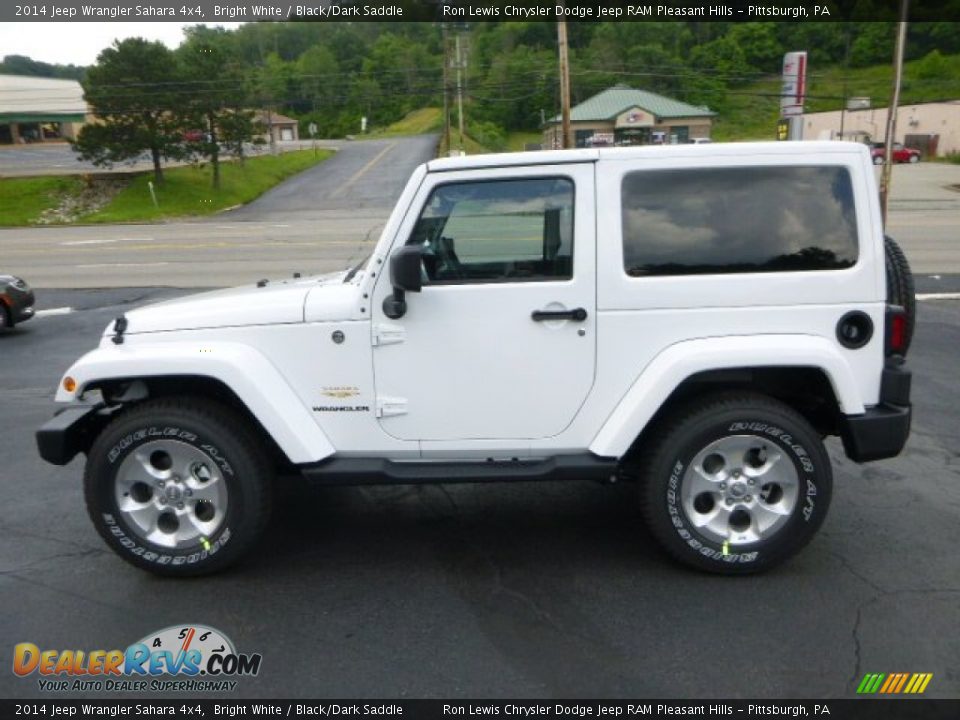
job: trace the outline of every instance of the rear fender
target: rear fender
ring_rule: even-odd
[[[622,457],[670,395],[684,380],[698,373],[713,370],[749,367],[806,366],[822,370],[828,377],[842,413],[852,415],[864,414],[864,407],[855,378],[850,367],[834,344],[822,337],[807,335],[763,335],[765,336],[706,338],[676,343],[657,355],[643,370],[594,438],[589,448],[594,454],[605,457]]]

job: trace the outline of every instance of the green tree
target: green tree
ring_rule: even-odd
[[[440,63],[438,58],[430,54],[425,46],[402,35],[387,32],[380,35],[370,49],[362,67],[364,79],[372,79],[383,88],[388,88],[389,92],[383,94],[377,103],[368,110],[371,120],[377,122],[391,122],[411,111],[428,104],[438,94],[440,87]]]
[[[863,67],[874,64],[887,63],[892,60],[895,35],[895,27],[893,23],[869,22],[860,24],[860,30],[852,42],[850,51],[849,62],[852,67]]]
[[[915,63],[912,69],[916,77],[925,80],[938,79],[947,77],[950,71],[950,62],[941,54],[939,50],[932,50],[920,60]]]
[[[727,36],[740,47],[743,52],[746,63],[756,70],[766,73],[776,73],[780,68],[780,64],[784,51],[778,40],[775,23],[751,22],[736,25]]]
[[[541,111],[551,117],[557,107],[557,62],[555,53],[548,50],[539,50],[523,45],[508,51],[502,51],[496,58],[483,78],[477,78],[468,87],[468,95],[471,105],[465,116],[498,125],[511,130],[536,128],[540,125]]]
[[[302,54],[297,61],[297,69],[300,85],[300,94],[309,104],[311,110],[316,111],[333,103],[341,89],[338,77],[339,71],[339,65],[332,51],[324,45],[315,45]]]
[[[259,107],[266,111],[265,121],[270,137],[271,148],[274,148],[272,125],[272,117],[276,112],[277,106],[291,103],[295,93],[296,79],[296,65],[285,61],[276,53],[269,53],[261,65],[247,75],[250,81],[249,98]]]
[[[220,181],[221,143],[228,143],[233,149],[242,148],[244,143],[254,141],[255,126],[253,121],[254,113],[249,108],[250,68],[242,63],[229,32],[219,27],[194,26],[185,30],[186,40],[176,51],[184,81],[181,101],[184,113],[196,127],[204,128],[204,141],[191,144],[192,151],[199,156],[209,158],[213,172],[213,187],[219,189]]]
[[[18,55],[6,55],[0,63],[0,74],[22,75],[80,80],[83,78],[86,68],[72,64],[68,65],[54,64],[34,60],[30,57]]]
[[[153,165],[155,180],[160,185],[163,181],[162,160],[182,158],[185,153],[180,116],[172,110],[177,106],[175,95],[175,84],[178,78],[172,53],[163,43],[148,41],[142,38],[128,38],[100,52],[96,65],[90,68],[82,84],[86,101],[96,117],[96,121],[82,128],[74,145],[81,159],[90,161],[99,166],[111,166],[116,163],[134,159],[149,151]]]

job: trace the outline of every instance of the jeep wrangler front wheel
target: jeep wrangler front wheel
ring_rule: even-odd
[[[642,502],[649,529],[670,554],[689,565],[717,573],[738,574],[762,571],[787,559],[809,542],[825,517],[831,495],[832,477],[829,459],[818,434],[801,415],[788,406],[766,396],[750,393],[719,394],[687,406],[665,421],[649,441],[641,469]]]
[[[191,399],[165,398],[149,401],[122,413],[102,431],[89,452],[84,479],[88,512],[101,536],[123,559],[143,569],[162,575],[183,576],[206,574],[225,568],[249,550],[265,527],[270,511],[269,469],[257,438],[237,414],[219,403]]]

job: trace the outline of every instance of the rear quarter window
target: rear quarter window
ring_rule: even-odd
[[[850,173],[843,167],[821,166],[817,167],[749,167],[637,171],[626,174],[622,184],[622,218],[624,267],[627,274],[635,277],[669,275],[835,270],[854,266],[858,253],[856,218]]]

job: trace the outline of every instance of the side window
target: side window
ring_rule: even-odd
[[[819,167],[762,167],[637,171],[625,175],[622,186],[622,216],[624,267],[629,276],[775,272],[843,269],[854,265],[858,256],[857,228],[852,185],[847,169],[823,165]]]
[[[567,279],[572,278],[574,184],[569,178],[533,178],[529,179],[456,183],[438,186],[430,195],[407,244],[422,244],[424,248],[424,269],[429,284],[510,282]]]

